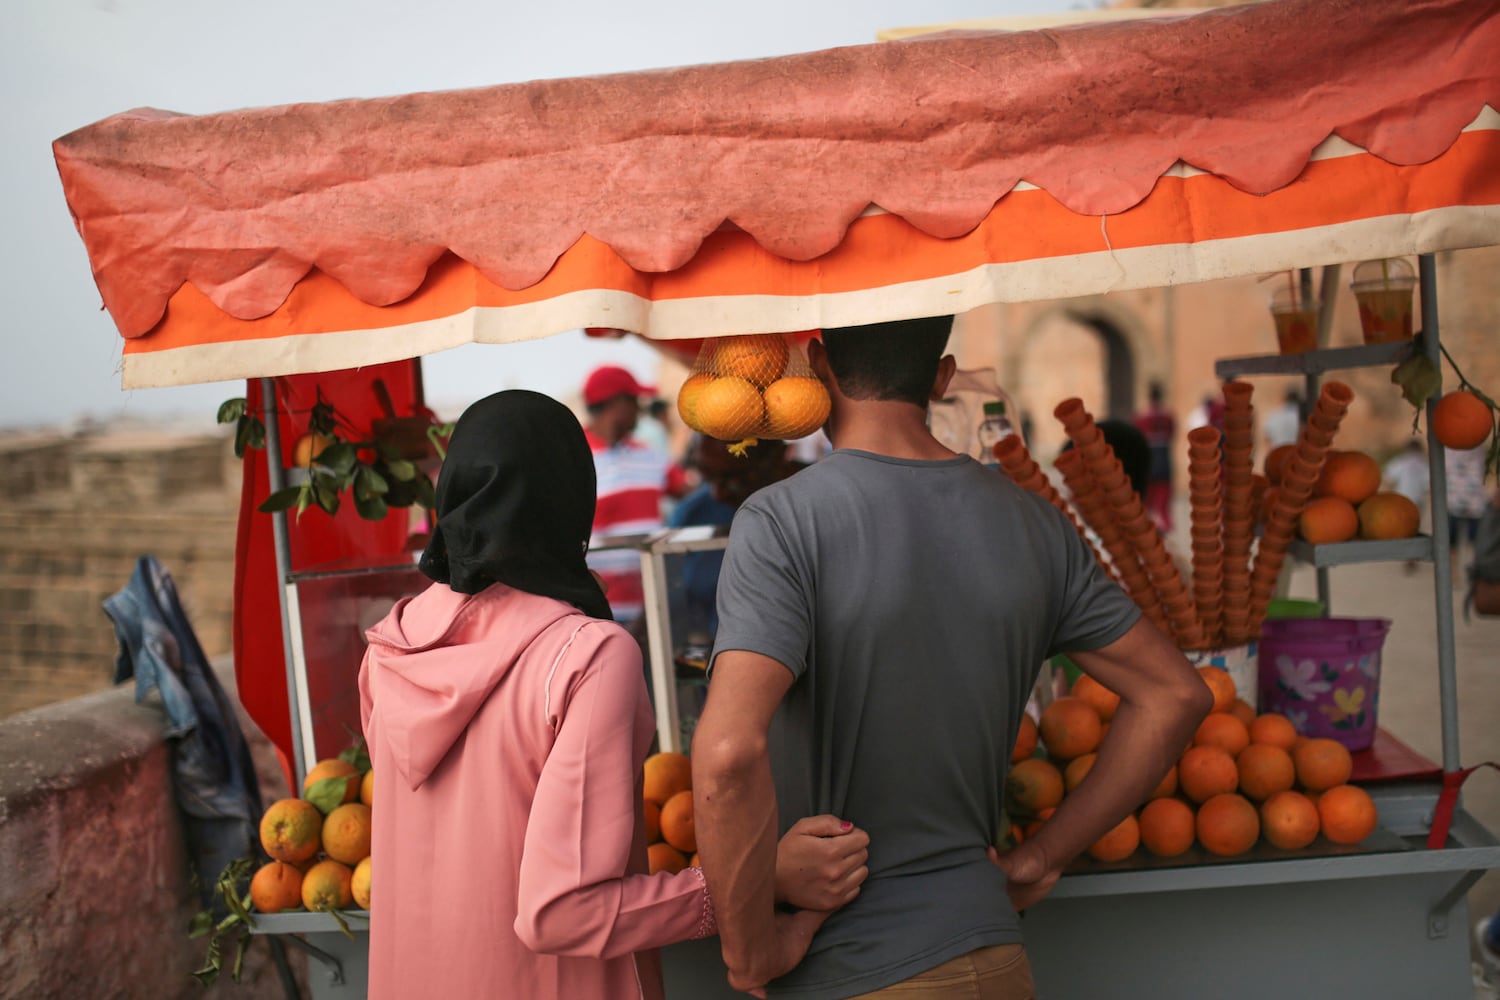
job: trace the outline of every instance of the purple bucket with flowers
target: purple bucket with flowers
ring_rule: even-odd
[[[1302,736],[1333,738],[1351,750],[1368,749],[1375,737],[1382,647],[1391,622],[1383,618],[1267,619],[1258,647],[1259,711],[1284,714]]]

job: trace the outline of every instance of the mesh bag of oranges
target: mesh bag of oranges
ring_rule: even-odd
[[[762,438],[789,440],[812,434],[826,422],[831,405],[827,389],[811,370],[801,350],[786,334],[753,334],[706,339],[678,398],[678,413],[689,427],[713,438],[731,443],[730,451],[739,454]]]

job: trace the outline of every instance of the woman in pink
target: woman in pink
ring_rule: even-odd
[[[504,996],[537,1000],[606,1000],[663,996],[657,946],[716,933],[714,910],[699,868],[648,875],[641,770],[655,730],[638,645],[611,617],[602,592],[583,562],[595,500],[594,466],[583,431],[570,411],[546,395],[516,390],[494,394],[468,408],[455,428],[437,489],[437,523],[419,568],[435,582],[422,594],[402,601],[371,631],[360,680],[363,725],[376,777],[369,980],[371,998]],[[781,843],[778,894],[803,912],[788,918],[788,967],[795,964],[825,914],[853,897],[864,877],[866,836],[832,816],[806,819]]]

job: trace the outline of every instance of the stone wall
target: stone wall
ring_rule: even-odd
[[[214,436],[183,437],[157,433],[95,438],[27,437],[0,443],[0,462],[6,463],[7,505],[0,512],[0,717],[110,686],[117,642],[101,602],[126,584],[140,555],[156,555],[172,576],[201,644],[210,657],[230,651],[235,528],[238,504],[238,468],[226,439]]]
[[[0,998],[150,997],[154,1000],[285,997],[268,938],[253,938],[239,984],[227,972],[207,991],[191,976],[206,956],[206,939],[190,939],[185,930],[199,903],[190,885],[163,734],[165,716],[154,700],[137,706],[130,684],[0,719]],[[266,802],[286,795],[285,783],[268,742],[241,713],[240,722],[251,744]],[[288,968],[301,996],[308,996],[306,960],[300,951],[288,948]],[[227,659],[216,664],[225,690],[233,690]]]

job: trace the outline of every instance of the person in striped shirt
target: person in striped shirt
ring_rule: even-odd
[[[687,487],[684,471],[665,452],[645,444],[633,435],[641,413],[641,397],[655,394],[653,388],[640,384],[626,368],[609,365],[596,368],[585,380],[583,395],[587,413],[585,432],[594,457],[598,493],[590,549],[606,544],[610,536],[635,534],[657,530],[663,526],[663,496],[680,497]],[[643,613],[643,595],[638,551],[628,548],[591,552],[587,564],[602,577],[614,618],[629,629]]]

